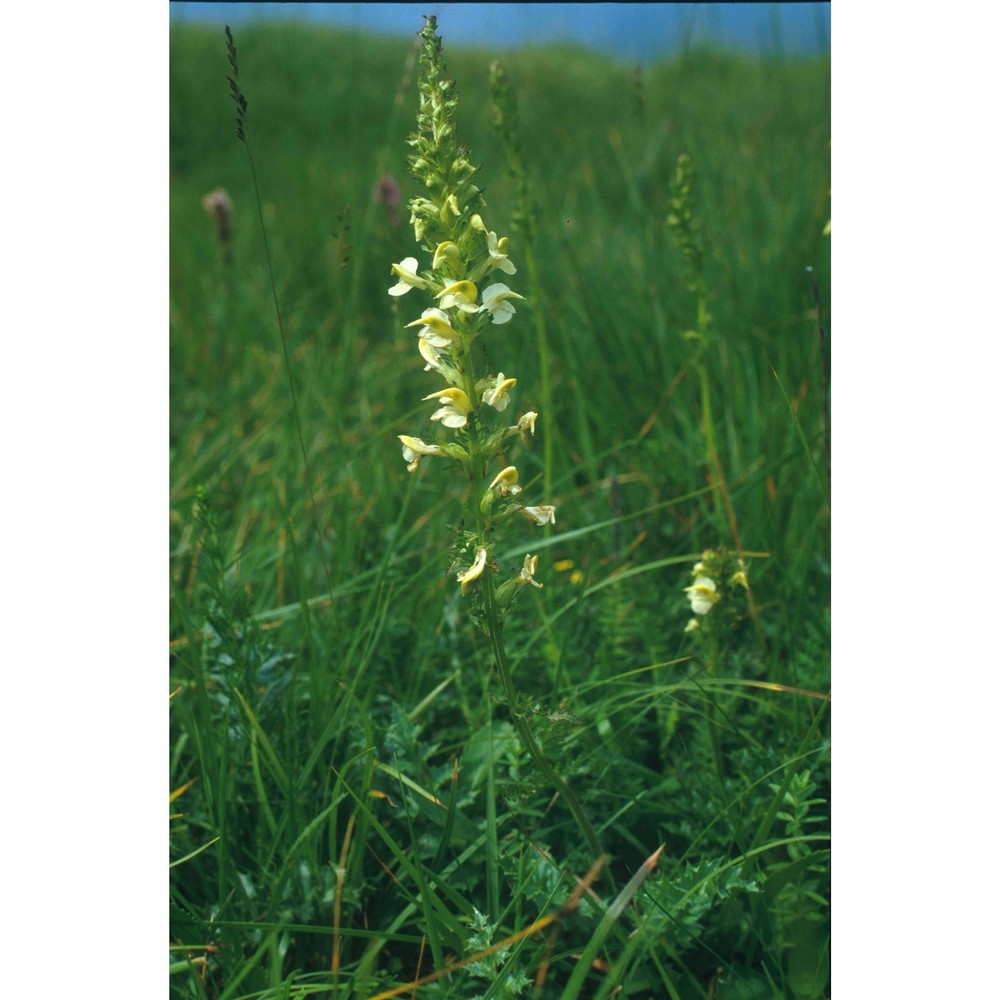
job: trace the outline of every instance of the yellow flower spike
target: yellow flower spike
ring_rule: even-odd
[[[551,523],[555,525],[555,515],[556,507],[549,505],[543,505],[539,506],[527,506],[520,508],[519,513],[525,516],[535,524],[539,526]]]
[[[502,496],[515,495],[521,491],[521,487],[517,484],[518,478],[518,473],[515,467],[509,466],[503,470],[497,475],[488,488],[488,490],[496,489],[498,494]]]
[[[447,265],[449,269],[460,263],[460,254],[458,246],[453,241],[446,241],[439,244],[436,249],[432,265],[433,270],[441,270]]]
[[[426,400],[437,399],[443,400],[443,405],[432,415],[431,419],[439,421],[445,426],[453,428],[463,427],[467,422],[467,416],[472,407],[467,395],[461,388],[451,387],[431,394],[422,398]]]
[[[406,324],[406,328],[420,326],[419,336],[426,338],[431,345],[438,348],[447,347],[460,335],[449,324],[447,314],[438,308],[430,308],[424,310],[420,319]]]
[[[693,585],[684,589],[688,594],[692,609],[696,615],[706,615],[720,598],[715,582],[708,576],[697,576]]]
[[[441,300],[441,305],[443,309],[457,308],[463,311],[474,313],[479,311],[479,306],[475,303],[478,295],[478,290],[474,284],[467,280],[461,280],[448,285],[435,297]]]
[[[467,569],[462,571],[457,575],[457,579],[461,586],[461,592],[464,597],[468,584],[480,576],[486,564],[487,552],[485,548],[481,547],[477,549],[476,557],[472,565]]]
[[[506,379],[502,371],[482,394],[483,402],[501,412],[506,409],[510,401],[508,393],[516,384],[516,378]]]

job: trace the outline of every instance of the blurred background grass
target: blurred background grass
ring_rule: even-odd
[[[222,33],[191,25],[172,25],[170,82],[171,544],[175,702],[173,788],[198,777],[178,840],[178,856],[228,830],[227,842],[178,869],[175,917],[186,941],[208,934],[207,915],[241,886],[248,920],[269,885],[270,985],[283,981],[292,960],[274,927],[294,869],[278,863],[335,793],[334,773],[365,745],[392,745],[439,794],[454,755],[481,729],[489,686],[482,643],[470,631],[447,568],[448,527],[457,510],[448,473],[430,463],[408,476],[396,434],[427,432],[427,379],[405,324],[413,310],[389,297],[390,264],[416,252],[404,202],[418,192],[404,165],[417,105],[411,45],[320,28],[270,24],[242,27],[236,37],[248,122],[310,470],[299,448],[246,151],[236,137]],[[695,325],[695,302],[665,221],[677,155],[687,153],[695,163],[713,341],[707,357],[721,463],[750,568],[760,629],[742,634],[724,676],[826,692],[829,682],[829,533],[824,436],[824,354],[807,267],[814,268],[825,331],[830,331],[830,59],[756,57],[696,48],[642,70],[565,46],[513,51],[503,58],[520,107],[522,144],[540,214],[536,247],[543,293],[485,345],[517,380],[516,409],[541,409],[531,309],[544,309],[553,361],[553,412],[541,412],[538,431],[554,441],[555,532],[510,539],[509,569],[541,547],[543,591],[510,622],[508,638],[520,686],[549,705],[569,705],[583,728],[565,743],[606,824],[627,802],[645,801],[609,834],[620,852],[695,839],[716,816],[705,789],[702,815],[672,784],[707,760],[695,726],[702,709],[669,693],[689,667],[649,670],[641,687],[616,678],[691,653],[686,643],[688,557],[731,539],[708,494],[698,392],[682,333]],[[488,227],[509,234],[515,196],[487,109],[489,51],[451,50],[444,22],[445,56],[461,97],[457,129],[481,169]],[[731,752],[759,755],[732,768],[747,783],[824,737],[809,699],[744,698],[732,704]],[[345,839],[343,811],[321,822],[307,850],[322,900]],[[233,256],[227,261],[200,199],[222,186],[234,204]],[[740,961],[763,949],[788,976],[789,942],[756,928]],[[349,867],[359,914],[373,861],[353,851]],[[385,174],[403,189],[398,218],[372,194]],[[541,480],[541,448],[518,456],[522,481]],[[200,486],[216,519],[211,527],[191,514]],[[248,947],[234,917],[228,962]],[[241,645],[219,646],[227,622],[241,628]],[[280,766],[260,769],[265,735]],[[420,705],[421,734],[400,722]],[[319,905],[292,923],[330,918]],[[571,560],[582,581],[552,567]],[[731,828],[716,857],[741,840]],[[206,619],[217,623],[214,642],[203,639]],[[250,700],[245,714],[236,709],[235,690]],[[449,678],[449,693],[426,700]]]

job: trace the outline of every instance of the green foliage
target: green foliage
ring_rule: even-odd
[[[558,525],[495,553],[504,579],[537,551],[540,589],[524,588],[503,632],[520,701],[503,707],[490,650],[455,586],[443,540],[463,535],[439,475],[406,472],[397,440],[423,411],[426,381],[387,265],[412,253],[413,235],[378,183],[391,175],[403,205],[421,191],[407,176],[407,140],[421,104],[411,43],[274,24],[242,28],[236,40],[184,24],[171,29],[171,790],[171,992],[179,998],[372,997],[520,933],[565,903],[591,865],[585,842],[504,713],[521,711],[599,832],[610,864],[571,913],[417,992],[417,997],[526,996],[544,966],[540,997],[625,995],[728,1000],[829,995],[829,516],[822,484],[826,361],[807,267],[812,267],[829,333],[829,61],[748,58],[695,49],[634,76],[632,68],[563,47],[511,53],[489,74],[493,54],[447,49],[461,103],[450,117],[476,154],[489,218],[531,221],[509,248],[519,268],[529,243],[537,266],[523,285],[529,317],[495,349],[518,377],[519,402],[540,412],[537,448],[517,452],[521,482],[558,507]],[[741,616],[711,655],[684,627],[693,614],[684,590],[701,552],[733,545],[706,464],[705,392],[712,435],[752,589]],[[246,150],[233,134],[233,101],[253,153],[289,356],[286,372]],[[618,890],[663,843],[655,871],[606,919]],[[226,240],[201,199],[221,187],[232,198]],[[672,214],[694,235],[702,283],[692,289],[691,253],[673,239]],[[700,302],[713,331],[694,356],[684,332],[698,325]],[[681,155],[698,182],[675,184]],[[592,943],[597,964],[577,972],[578,959]]]

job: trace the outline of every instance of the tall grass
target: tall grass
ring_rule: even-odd
[[[485,640],[469,628],[440,551],[452,508],[433,475],[407,475],[395,437],[423,420],[424,375],[393,299],[388,265],[412,252],[412,231],[371,195],[381,176],[392,174],[407,198],[419,192],[403,166],[416,109],[411,44],[273,24],[238,31],[240,75],[289,356],[285,370],[250,170],[235,134],[223,34],[180,25],[171,32],[171,310],[172,778],[172,990],[177,997],[374,996],[512,938],[512,943],[418,989],[417,996],[604,996],[620,984],[633,996],[823,997],[827,988],[828,860],[829,511],[824,429],[824,360],[808,266],[815,276],[829,334],[829,61],[761,60],[698,49],[644,71],[639,90],[634,68],[562,47],[514,53],[503,59],[519,108],[520,145],[539,218],[534,243],[540,293],[523,311],[544,310],[552,406],[538,426],[551,441],[551,486],[559,527],[540,544],[549,572],[506,643],[517,685],[534,700],[543,747],[580,799],[605,844],[614,881],[635,890],[618,906],[600,879],[566,906],[592,862],[570,816],[537,778],[510,723],[489,723],[494,690]],[[691,566],[703,549],[729,543],[706,474],[700,387],[683,334],[698,310],[666,220],[678,154],[694,162],[712,340],[704,359],[716,449],[749,567],[755,607],[710,675],[684,631]],[[451,50],[446,19],[440,27],[461,98],[457,128],[476,156],[491,218],[511,218],[519,199],[488,109],[490,52]],[[502,346],[524,401],[539,397],[539,346],[526,319]],[[232,253],[227,261],[200,198],[221,185],[234,202]],[[518,458],[522,481],[543,480],[544,448]],[[715,719],[726,767],[715,768],[707,720]],[[665,851],[638,885],[630,881],[661,844]],[[300,444],[287,377],[296,384]]]

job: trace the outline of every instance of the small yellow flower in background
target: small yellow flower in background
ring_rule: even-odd
[[[749,585],[745,565],[742,559],[737,560],[737,570],[732,576],[729,581],[729,585],[737,585],[742,586],[745,590],[749,590]]]
[[[408,463],[408,471],[415,471],[421,457],[439,455],[443,452],[439,445],[428,445],[420,439],[405,435],[397,435],[403,446],[403,458]]]
[[[478,312],[480,307],[475,303],[478,293],[476,286],[471,281],[463,280],[449,285],[435,297],[441,300],[441,308],[446,309],[457,308],[463,311],[473,313]]]
[[[420,319],[407,324],[406,327],[421,326],[419,336],[424,338],[434,347],[441,348],[450,346],[453,340],[458,339],[458,334],[450,325],[448,315],[440,309],[434,308],[429,308],[424,310]]]
[[[700,628],[700,624],[697,618],[691,618],[685,627],[684,632],[689,633],[696,631]]]
[[[407,294],[413,287],[422,288],[427,287],[424,279],[420,278],[416,271],[419,262],[414,257],[408,257],[399,263],[392,265],[392,272],[400,279],[398,283],[389,289],[388,294],[397,297]]]
[[[432,267],[434,271],[446,269],[452,270],[460,265],[460,254],[458,246],[453,241],[444,241],[437,246],[433,260]]]
[[[708,576],[697,576],[693,585],[684,589],[688,594],[692,609],[696,614],[703,615],[708,613],[719,599],[715,582]]]
[[[464,427],[467,422],[467,416],[472,408],[471,404],[465,392],[457,387],[451,387],[431,394],[422,398],[426,400],[439,399],[443,401],[443,405],[431,416],[431,420],[439,421],[445,426],[452,428]]]
[[[556,507],[549,505],[542,505],[538,506],[527,506],[520,508],[519,513],[525,516],[535,524],[541,526],[550,523],[555,525],[555,515]]]
[[[553,569],[558,572],[562,572],[571,571],[569,578],[571,584],[576,585],[580,583],[583,579],[583,573],[579,569],[575,569],[575,562],[571,559],[565,559],[553,562]]]
[[[507,379],[501,371],[494,381],[488,381],[489,388],[482,392],[482,401],[500,411],[505,410],[509,404],[510,400],[508,393],[516,384],[516,378]]]
[[[516,467],[510,466],[503,470],[497,475],[488,488],[491,490],[496,488],[498,494],[502,496],[515,495],[521,491],[521,487],[517,484],[518,478],[518,473]]]
[[[488,286],[482,293],[483,304],[479,311],[488,311],[491,315],[493,324],[502,324],[509,321],[516,311],[509,299],[523,299],[524,297],[510,290],[505,284],[499,283]]]
[[[460,572],[457,576],[458,583],[461,583],[461,592],[464,596],[468,584],[480,576],[486,564],[487,552],[485,548],[480,547],[477,551],[475,560],[469,568]]]
[[[520,572],[518,578],[518,582],[522,585],[530,585],[540,589],[544,586],[533,579],[533,575],[537,570],[538,556],[525,555],[523,567]]]

